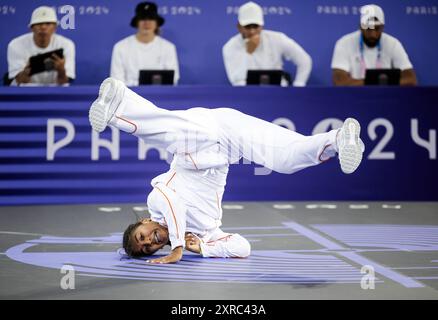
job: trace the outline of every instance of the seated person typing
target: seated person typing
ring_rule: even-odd
[[[400,85],[416,85],[417,83],[415,72],[407,54],[399,40],[383,32],[385,22],[383,10],[379,7],[375,5],[368,5],[361,8],[361,19],[360,30],[351,33],[344,36],[337,41],[334,51],[331,65],[334,84],[338,86],[363,86],[367,69],[401,69],[400,81]]]
[[[165,21],[158,13],[156,4],[151,2],[142,2],[137,5],[134,16],[131,21],[131,26],[137,29],[136,34],[126,37],[115,44],[112,52],[111,69],[111,76],[121,81],[128,86],[135,86],[139,85],[140,75],[140,71],[155,70],[174,70],[174,76],[173,83],[176,84],[179,79],[179,69],[176,48],[174,44],[167,40],[159,36],[161,27]]]

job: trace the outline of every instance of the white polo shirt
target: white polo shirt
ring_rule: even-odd
[[[305,86],[309,77],[312,67],[312,60],[308,53],[297,43],[283,33],[267,30],[262,30],[260,44],[251,55],[246,50],[246,43],[241,34],[234,35],[223,47],[223,57],[226,71],[228,78],[232,85],[237,86],[246,85],[247,70],[283,70],[283,59],[293,62],[297,67],[296,75],[292,85],[297,86]]]
[[[122,81],[128,86],[138,86],[139,82],[139,70],[175,70],[174,81],[175,85],[179,79],[179,68],[176,48],[174,44],[159,36],[155,36],[154,40],[149,43],[143,43],[137,40],[136,35],[131,35],[116,43],[113,48],[111,64],[111,76]]]
[[[35,55],[44,53],[62,48],[65,60],[65,68],[67,77],[73,79],[75,78],[75,45],[73,41],[56,33],[52,35],[49,45],[45,48],[41,48],[36,45],[33,39],[33,33],[31,32],[20,36],[10,41],[7,51],[8,69],[8,75],[10,79],[15,78],[17,74],[23,71],[28,62],[30,57]],[[31,84],[40,84],[44,85],[57,83],[57,71],[53,70],[39,73],[31,76]],[[15,79],[11,85],[16,85]]]
[[[408,56],[399,40],[392,36],[382,32],[380,43],[380,60],[379,57],[379,47],[370,48],[364,44],[363,47],[363,61],[360,46],[361,31],[359,30],[345,35],[336,42],[332,59],[331,68],[344,70],[349,73],[352,78],[357,79],[365,79],[364,69],[387,69],[391,68],[405,70],[413,68]]]

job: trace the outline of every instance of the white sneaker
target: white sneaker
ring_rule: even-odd
[[[125,86],[121,81],[115,79],[110,77],[104,80],[100,86],[99,91],[99,96],[92,104],[89,111],[89,121],[93,129],[98,132],[102,132],[107,126],[109,122],[115,113],[122,100],[124,94]]]
[[[364,145],[360,137],[360,126],[359,122],[355,119],[351,118],[347,118],[339,132],[338,132],[336,140],[338,148],[338,155],[340,163],[341,169],[344,173],[348,174],[353,173],[357,169],[361,162],[364,150]]]

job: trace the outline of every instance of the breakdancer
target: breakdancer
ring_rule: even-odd
[[[126,87],[122,82],[110,77],[102,82],[98,97],[90,107],[89,118],[92,128],[101,133],[108,125],[138,137],[154,147],[165,149],[174,155],[169,170],[150,181],[153,189],[146,200],[151,219],[144,219],[128,226],[123,235],[123,247],[128,255],[134,257],[151,255],[166,245],[171,245],[171,251],[168,255],[147,261],[153,263],[176,263],[182,258],[184,249],[200,254],[204,257],[247,257],[250,253],[250,243],[238,234],[225,233],[221,230],[222,210],[221,203],[224,192],[229,166],[243,158],[280,173],[290,174],[305,168],[316,165],[338,155],[341,169],[344,173],[349,174],[355,171],[361,162],[364,146],[360,138],[360,126],[357,120],[350,118],[346,119],[341,128],[310,136],[305,136],[274,124],[251,116],[230,108],[193,108],[186,110],[168,110],[158,107]]]

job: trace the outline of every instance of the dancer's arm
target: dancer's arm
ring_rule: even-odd
[[[153,191],[149,194],[147,203],[151,214],[152,220],[167,226],[169,235],[169,239],[172,250],[170,254],[164,257],[149,260],[148,262],[155,263],[174,263],[179,261],[182,257],[182,255],[185,244],[184,238],[186,226],[186,207],[180,202],[179,198],[174,191],[162,183],[157,183],[155,186]]]
[[[185,240],[186,238],[186,249],[192,252],[200,254],[204,257],[211,257],[234,258],[244,258],[249,256],[251,250],[249,242],[244,238],[238,234],[224,234],[223,237],[218,238],[218,239],[205,242],[201,239],[195,235],[191,234],[187,234]]]
[[[183,255],[183,247],[181,246],[174,248],[169,255],[160,258],[149,260],[147,260],[147,262],[152,263],[158,263],[162,264],[173,263],[180,261]]]

